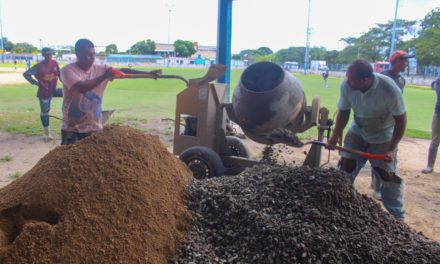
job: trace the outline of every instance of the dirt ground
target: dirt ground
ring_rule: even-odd
[[[0,67],[0,76],[1,76],[0,80],[0,84],[10,84],[23,83],[27,82],[24,78],[22,74],[24,71],[24,69],[18,68],[17,69],[11,68],[4,68]]]
[[[398,161],[399,172],[405,183],[405,206],[407,213],[406,223],[417,231],[422,233],[431,238],[440,242],[440,162],[436,165],[434,173],[426,175],[420,172],[425,165],[429,141],[418,139],[404,138],[399,146]],[[60,137],[45,143],[40,136],[30,136],[0,132],[0,187],[3,187],[33,167],[41,157],[60,144]],[[151,120],[146,124],[136,125],[141,129],[150,134],[155,134],[160,136],[162,142],[172,151],[172,122],[168,120]],[[308,147],[298,149],[287,147],[283,145],[277,145],[273,148],[280,153],[280,159],[299,165],[304,161]],[[370,185],[370,169],[368,165],[357,178],[356,187],[360,192],[370,196],[371,192]],[[246,139],[245,143],[249,148],[252,158],[260,160],[264,146]],[[337,151],[331,151],[329,166],[336,166],[338,159]],[[328,160],[328,151],[323,151],[322,163]]]

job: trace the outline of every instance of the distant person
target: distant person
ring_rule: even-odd
[[[14,64],[14,69],[16,69],[17,61],[15,58],[13,62]]]
[[[26,61],[26,70],[29,70],[30,68],[31,62],[29,58],[26,58],[25,63]]]
[[[370,164],[377,172],[383,180],[381,187],[382,202],[386,209],[398,220],[404,220],[405,214],[403,207],[403,179],[398,175],[394,161],[397,150],[397,146],[403,136],[406,125],[406,110],[401,91],[393,81],[381,74],[374,73],[371,64],[365,60],[355,60],[349,67],[346,74],[347,79],[342,82],[338,104],[338,112],[333,135],[328,140],[327,147],[332,149],[342,137],[343,131],[349,120],[351,110],[353,110],[353,121],[344,139],[344,146],[356,150],[378,154],[385,154],[387,160],[369,160]],[[348,173],[349,180],[354,184],[356,177],[367,161],[365,158],[342,151],[340,162],[340,169]]]
[[[115,77],[110,66],[94,64],[95,56],[95,46],[89,39],[81,39],[76,42],[75,46],[76,62],[63,67],[61,71],[61,75],[63,82],[63,119],[61,131],[62,140],[60,144],[64,145],[73,144],[97,131],[102,129],[102,102],[104,92],[109,81]],[[146,72],[129,69],[119,69],[125,73],[146,73]],[[150,73],[157,74],[157,72],[148,72]]]
[[[324,80],[324,87],[327,88],[328,88],[328,81],[329,75],[329,71],[330,70],[326,69],[325,70],[322,74],[322,76]]]
[[[407,52],[401,50],[397,50],[390,56],[390,60],[391,68],[382,72],[382,74],[383,74],[393,79],[396,84],[398,85],[402,92],[403,94],[404,85],[405,87],[406,82],[404,78],[401,74],[402,73],[407,69],[409,63],[408,58],[412,58],[413,56],[408,54]]]
[[[42,53],[44,60],[25,71],[23,75],[26,80],[33,85],[38,86],[37,97],[39,98],[40,106],[40,116],[44,131],[44,139],[47,140],[53,139],[50,132],[49,115],[51,104],[51,99],[55,96],[57,83],[60,76],[60,71],[58,63],[52,59],[53,51],[49,48],[43,48]],[[33,75],[35,78],[34,80]]]
[[[427,166],[421,172],[427,174],[433,172],[434,166],[436,159],[438,148],[440,141],[440,78],[437,78],[431,85],[432,88],[435,89],[436,95],[436,101],[432,123],[432,139],[429,147],[428,158]]]
[[[402,94],[404,89],[406,82],[405,78],[401,74],[407,69],[408,65],[408,59],[413,57],[406,52],[402,50],[398,50],[393,52],[389,60],[391,68],[381,73],[391,78],[401,90]],[[371,186],[373,190],[373,197],[377,199],[381,199],[380,190],[381,180],[379,175],[377,175],[376,171],[372,168],[372,179]],[[397,167],[397,156],[394,160]]]

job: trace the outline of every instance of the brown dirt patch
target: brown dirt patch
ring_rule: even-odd
[[[184,187],[193,178],[185,165],[169,153],[156,136],[146,135],[139,130],[120,126],[110,126],[75,145],[57,147],[42,158],[30,171],[0,190],[0,228],[6,237],[6,245],[0,245],[0,263],[166,263],[173,255],[177,244],[182,238],[189,216],[182,199]]]

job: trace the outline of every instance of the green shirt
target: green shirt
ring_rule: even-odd
[[[395,84],[393,80],[380,74],[374,73],[374,80],[372,85],[366,92],[354,91],[348,84],[345,79],[341,85],[340,97],[337,105],[339,110],[348,110],[353,109],[354,115],[354,119],[350,127],[350,131],[361,137],[367,142],[373,144],[378,144],[388,142],[391,140],[395,124],[393,116],[398,116],[405,113],[406,109],[400,88]]]

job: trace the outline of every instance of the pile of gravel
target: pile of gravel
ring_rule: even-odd
[[[407,225],[396,220],[371,199],[358,193],[348,182],[343,174],[333,169],[323,170],[301,167],[297,168],[277,166],[260,165],[248,169],[238,176],[197,180],[189,187],[187,204],[193,215],[192,225],[184,243],[178,250],[175,263],[440,263],[440,245],[410,229]]]

